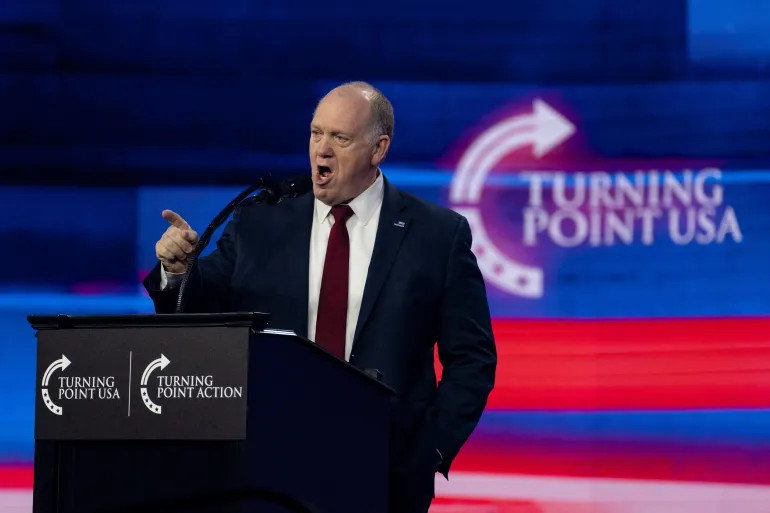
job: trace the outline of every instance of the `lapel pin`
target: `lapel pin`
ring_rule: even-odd
[[[405,222],[403,221],[397,221],[393,223],[393,225],[400,228],[404,228],[405,226]]]

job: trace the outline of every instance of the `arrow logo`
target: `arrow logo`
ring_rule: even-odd
[[[146,368],[143,373],[141,380],[141,385],[146,386],[149,379],[150,375],[155,369],[160,368],[161,370],[165,369],[170,362],[162,353],[161,357],[157,359],[152,361]]]
[[[532,113],[516,116],[497,123],[486,130],[472,143],[461,158],[450,187],[450,202],[458,205],[453,209],[466,217],[473,233],[473,250],[477,257],[480,270],[489,281],[507,292],[525,297],[541,297],[543,293],[543,272],[540,268],[523,265],[507,257],[496,247],[485,230],[479,205],[486,178],[497,163],[510,153],[526,146],[531,146],[534,157],[539,159],[570,137],[577,130],[572,123],[541,99],[534,99]]]
[[[479,136],[470,146],[461,159],[451,185],[450,199],[454,203],[479,203],[485,179],[494,166],[504,157],[514,151],[528,145],[532,145],[534,156],[539,159],[571,136],[575,131],[575,126],[558,112],[540,99],[534,99],[532,113],[513,117],[493,125]]]
[[[46,407],[53,413],[57,415],[62,415],[63,411],[63,408],[57,405],[51,400],[50,395],[47,389],[52,374],[57,370],[66,370],[72,362],[62,353],[62,358],[56,360],[48,366],[45,372],[41,383],[42,387],[41,393]]]
[[[145,369],[141,377],[140,388],[141,396],[146,407],[152,412],[158,414],[162,414],[162,407],[154,403],[150,398],[147,389],[147,383],[151,375],[156,369],[160,368],[161,370],[165,369],[170,362],[162,353],[160,358],[152,361]]]
[[[51,363],[45,372],[42,381],[42,386],[47,387],[51,376],[56,370],[60,369],[65,370],[71,363],[71,362],[63,353],[61,358]]]

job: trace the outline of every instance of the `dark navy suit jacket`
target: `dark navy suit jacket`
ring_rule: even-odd
[[[432,467],[423,484],[432,488],[434,470],[446,474],[455,455],[477,424],[494,382],[496,355],[484,282],[471,249],[471,233],[467,221],[460,215],[399,190],[385,181],[382,209],[349,362],[363,369],[380,369],[384,381],[396,390],[398,398],[393,413],[391,471],[416,480],[415,469]],[[192,280],[187,311],[263,311],[271,313],[271,328],[290,329],[303,336],[307,335],[309,246],[314,212],[314,195],[308,194],[271,206],[255,204],[240,209],[226,228],[213,253],[200,261],[200,273]],[[144,282],[159,312],[174,312],[176,291],[159,291],[160,273],[158,265]],[[437,387],[434,369],[434,346],[436,342],[444,373]],[[436,448],[444,457],[436,470]]]

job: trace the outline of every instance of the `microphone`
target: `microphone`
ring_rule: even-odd
[[[268,178],[260,193],[254,196],[247,198],[235,208],[241,208],[250,204],[257,203],[277,204],[287,198],[293,198],[308,192],[312,187],[312,179],[310,175],[301,175],[286,180],[276,184]]]
[[[185,305],[185,293],[188,280],[191,275],[201,253],[207,246],[214,233],[227,219],[233,211],[255,203],[265,203],[269,205],[275,205],[287,198],[294,198],[308,192],[312,187],[312,179],[310,174],[298,176],[276,183],[270,175],[263,176],[254,184],[246,188],[227,205],[211,222],[200,237],[192,253],[188,259],[186,269],[180,285],[176,306],[176,313],[182,313]],[[260,188],[262,189],[257,195],[247,198],[251,193]]]

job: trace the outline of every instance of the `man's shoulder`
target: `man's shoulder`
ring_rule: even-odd
[[[406,191],[396,188],[404,204],[409,210],[415,218],[427,220],[429,224],[434,226],[439,225],[439,226],[456,227],[459,222],[464,219],[462,215],[450,209],[427,200]]]

